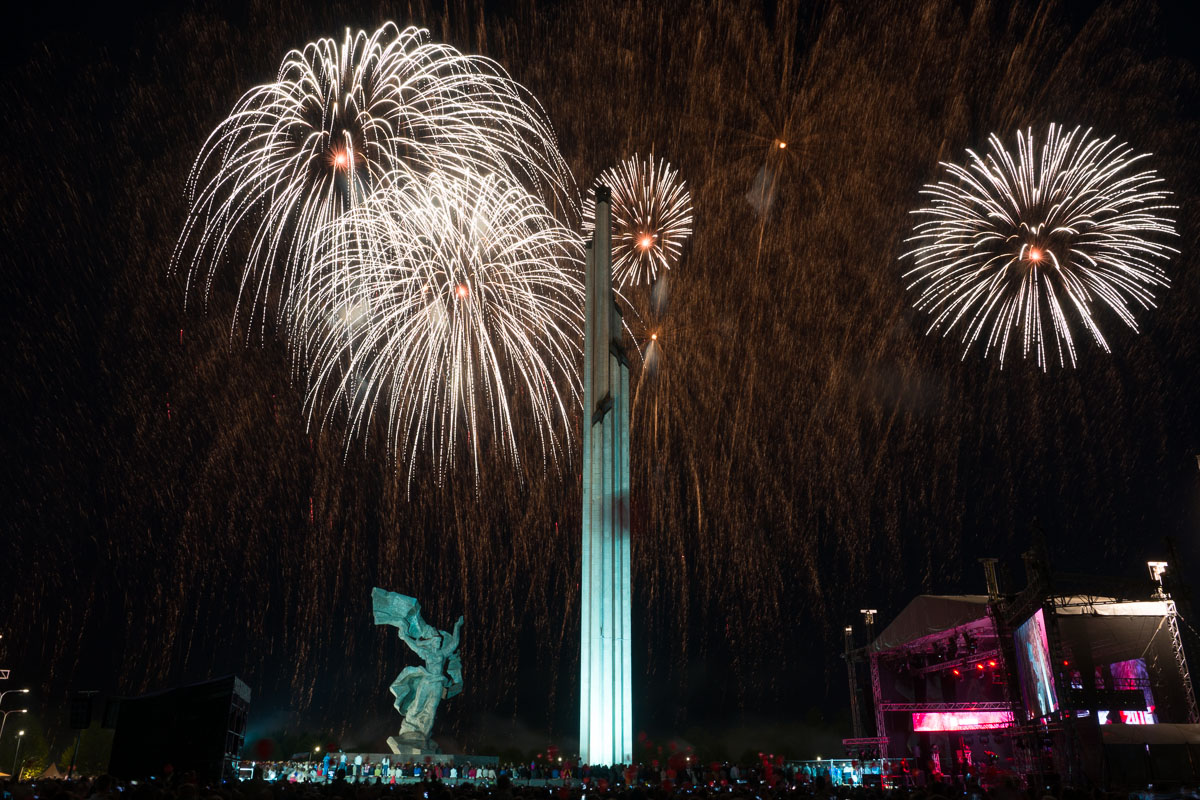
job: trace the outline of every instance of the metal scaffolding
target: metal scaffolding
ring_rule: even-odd
[[[1184,690],[1188,722],[1192,724],[1200,723],[1200,716],[1183,645],[1175,601],[1170,599],[1166,599],[1167,609],[1167,624],[1171,637],[1173,654],[1175,658]]]
[[[938,713],[972,711],[987,712],[1008,712],[1012,710],[1011,704],[1006,701],[992,702],[978,701],[976,702],[882,702],[877,705],[877,712],[931,712]]]
[[[853,630],[852,626],[845,626],[845,658],[847,666],[851,708],[851,717],[853,736],[854,740],[864,738],[863,724],[861,714],[861,707],[857,682],[857,670],[853,655]]]

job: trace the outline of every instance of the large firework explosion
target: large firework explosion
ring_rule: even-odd
[[[496,448],[520,467],[522,449],[514,433],[514,416],[525,419],[537,437],[543,458],[558,458],[566,443],[559,440],[571,408],[579,402],[576,365],[582,301],[581,241],[555,221],[537,198],[500,176],[459,176],[436,174],[384,188],[319,234],[313,283],[298,302],[299,329],[312,336],[313,372],[308,400],[310,414],[326,418],[348,408],[349,431],[367,432],[377,412],[386,418],[387,437],[398,462],[412,477],[412,465],[429,456],[443,478],[463,435],[475,469],[479,469],[482,448]]]
[[[533,100],[496,63],[429,41],[427,31],[387,24],[371,34],[347,30],[343,42],[324,38],[286,56],[276,82],[249,90],[206,142],[190,177],[193,205],[175,258],[191,258],[189,276],[207,273],[206,289],[243,226],[251,229],[240,291],[258,309],[274,301],[284,319],[296,369],[308,379],[310,412],[325,418],[340,404],[355,431],[366,429],[378,399],[387,397],[389,437],[406,468],[423,442],[431,443],[440,475],[462,432],[479,448],[481,425],[491,423],[503,451],[517,458],[509,401],[509,374],[521,376],[544,453],[558,455],[555,427],[565,416],[563,398],[575,396],[574,366],[569,350],[579,326],[571,320],[566,254],[577,241],[540,208],[545,200],[561,212],[573,185],[548,124]],[[432,286],[454,271],[453,291],[479,284],[477,293],[459,296],[449,316],[414,312]]]
[[[1162,304],[1134,337],[1122,324],[1104,332],[1118,358],[1080,359],[1080,370],[999,370],[931,336],[896,273],[915,193],[936,165],[988,133],[1080,119],[1148,150],[1178,199],[1181,242],[1195,241],[1200,225],[1196,67],[1158,46],[1171,21],[1119,2],[1082,15],[1055,2],[709,3],[593,2],[506,5],[511,14],[415,1],[405,13],[463,51],[492,54],[543,102],[575,175],[591,175],[633,152],[670,153],[699,202],[685,269],[673,270],[665,326],[635,331],[662,344],[657,369],[631,369],[638,398],[632,429],[633,545],[638,726],[650,730],[727,729],[738,709],[772,720],[839,714],[845,703],[841,634],[866,602],[888,616],[918,591],[978,590],[976,558],[1026,548],[1035,517],[1058,561],[1107,572],[1134,563],[1163,531],[1195,543],[1194,449],[1200,275],[1193,246],[1183,246]],[[134,693],[233,671],[254,686],[253,723],[283,708],[351,737],[396,728],[386,689],[407,653],[370,624],[370,584],[418,595],[433,620],[464,614],[465,702],[447,704],[438,728],[482,752],[496,752],[475,726],[482,709],[569,737],[578,721],[578,477],[543,476],[541,463],[486,450],[479,484],[468,469],[406,479],[374,449],[347,453],[342,435],[307,435],[299,423],[307,390],[277,342],[231,351],[229,329],[242,281],[235,267],[213,276],[209,313],[179,310],[182,280],[162,280],[187,209],[178,191],[205,133],[247,87],[273,76],[287,47],[352,22],[373,31],[379,8],[295,3],[277,17],[261,3],[230,19],[176,10],[152,20],[115,16],[114,45],[92,32],[34,31],[7,83],[3,169],[16,189],[0,199],[12,264],[9,339],[5,518],[12,591],[0,594],[6,664],[50,706],[76,687]]]
[[[651,283],[657,275],[671,268],[679,259],[683,246],[692,233],[692,208],[690,195],[677,170],[661,158],[656,165],[653,158],[642,159],[637,154],[602,172],[592,187],[607,186],[612,189],[612,267],[614,284],[619,288]],[[587,193],[583,205],[583,220],[585,235],[590,235],[594,221],[595,198],[594,190]]]
[[[930,330],[963,328],[964,356],[982,337],[985,353],[997,347],[1002,365],[1012,336],[1019,331],[1023,355],[1035,352],[1038,366],[1047,367],[1047,328],[1051,330],[1059,364],[1077,363],[1072,325],[1081,325],[1107,353],[1110,349],[1096,318],[1100,303],[1136,332],[1138,326],[1130,306],[1152,307],[1155,288],[1169,284],[1162,264],[1175,250],[1160,240],[1176,235],[1162,181],[1128,145],[1051,124],[1040,149],[1031,130],[1018,132],[1015,156],[994,133],[985,156],[968,150],[969,165],[943,163],[947,176],[921,190],[932,204],[913,213],[924,219],[915,228],[912,269],[905,274],[919,290],[916,307],[934,316]]]
[[[326,37],[286,54],[275,81],[247,91],[204,143],[189,180],[191,210],[172,262],[187,267],[189,283],[202,277],[207,298],[215,272],[227,260],[243,261],[239,311],[244,303],[263,312],[273,303],[285,321],[293,302],[305,294],[315,232],[325,229],[388,179],[403,175],[417,179],[434,171],[455,175],[502,174],[535,192],[561,211],[575,192],[570,173],[559,154],[554,134],[535,100],[496,63],[429,40],[428,31],[388,23],[372,33],[347,30],[341,42]]]

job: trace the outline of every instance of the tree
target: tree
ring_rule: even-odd
[[[17,740],[21,740],[19,753],[22,777],[39,775],[47,767],[50,750],[42,720],[37,714],[10,715],[3,732],[3,739],[0,743],[0,772],[8,773],[13,767],[14,759],[17,755]],[[25,731],[24,736],[17,736],[21,730]]]
[[[79,739],[79,748],[78,757],[75,763],[75,775],[94,776],[107,772],[110,759],[114,732],[100,727],[98,723],[93,723],[89,728],[81,732]],[[60,770],[66,773],[72,762],[76,743],[73,739],[62,753],[57,763]]]

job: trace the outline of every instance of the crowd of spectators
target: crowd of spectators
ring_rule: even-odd
[[[1055,795],[1023,788],[1011,779],[988,789],[972,784],[962,785],[934,783],[919,789],[900,787],[886,790],[844,785],[835,786],[820,777],[804,781],[801,774],[784,770],[763,774],[754,768],[736,770],[725,764],[718,772],[742,774],[738,779],[695,783],[646,780],[655,770],[645,769],[598,770],[586,778],[560,778],[557,785],[550,779],[521,778],[522,768],[509,766],[497,769],[494,782],[483,781],[451,783],[437,779],[434,771],[421,781],[410,777],[396,783],[372,779],[353,783],[337,775],[331,783],[277,779],[273,782],[261,777],[206,784],[187,774],[150,782],[118,781],[106,775],[94,779],[0,782],[1,800],[1169,800],[1200,800],[1200,794],[1180,786],[1167,794],[1148,795],[1144,792],[1106,793],[1096,789],[1087,792],[1067,788]],[[614,780],[598,776],[596,772],[608,773]]]
[[[502,778],[514,785],[590,786],[600,790],[622,786],[720,786],[801,781],[791,768],[782,764],[744,767],[728,763],[714,763],[704,766],[688,758],[673,759],[676,763],[603,766],[579,765],[561,759],[547,763],[532,761],[526,764],[482,764],[431,761],[392,763],[389,758],[359,754],[335,753],[315,760],[240,762],[241,779],[260,779],[269,783],[292,783],[329,784],[334,783],[400,785],[430,781],[452,785],[467,783],[486,787],[497,785]]]
[[[668,763],[605,766],[579,765],[561,759],[547,763],[533,761],[523,764],[475,764],[437,761],[391,763],[387,757],[374,759],[369,755],[347,755],[338,753],[319,760],[241,762],[241,779],[255,778],[269,782],[328,784],[335,783],[400,785],[430,781],[452,785],[467,783],[486,787],[497,785],[502,778],[513,785],[587,786],[603,791],[611,787],[653,786],[684,787],[745,785],[808,782],[809,778],[781,762],[772,765],[765,762],[748,767],[724,762],[702,765],[690,758],[676,758]]]

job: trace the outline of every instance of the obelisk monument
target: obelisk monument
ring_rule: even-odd
[[[630,413],[629,372],[624,350],[621,314],[615,302],[612,285],[611,190],[607,187],[596,187],[594,239],[587,245],[584,362],[584,416],[582,422],[583,477],[582,482],[581,676],[580,757],[584,763],[600,765],[632,763],[630,511]]]

